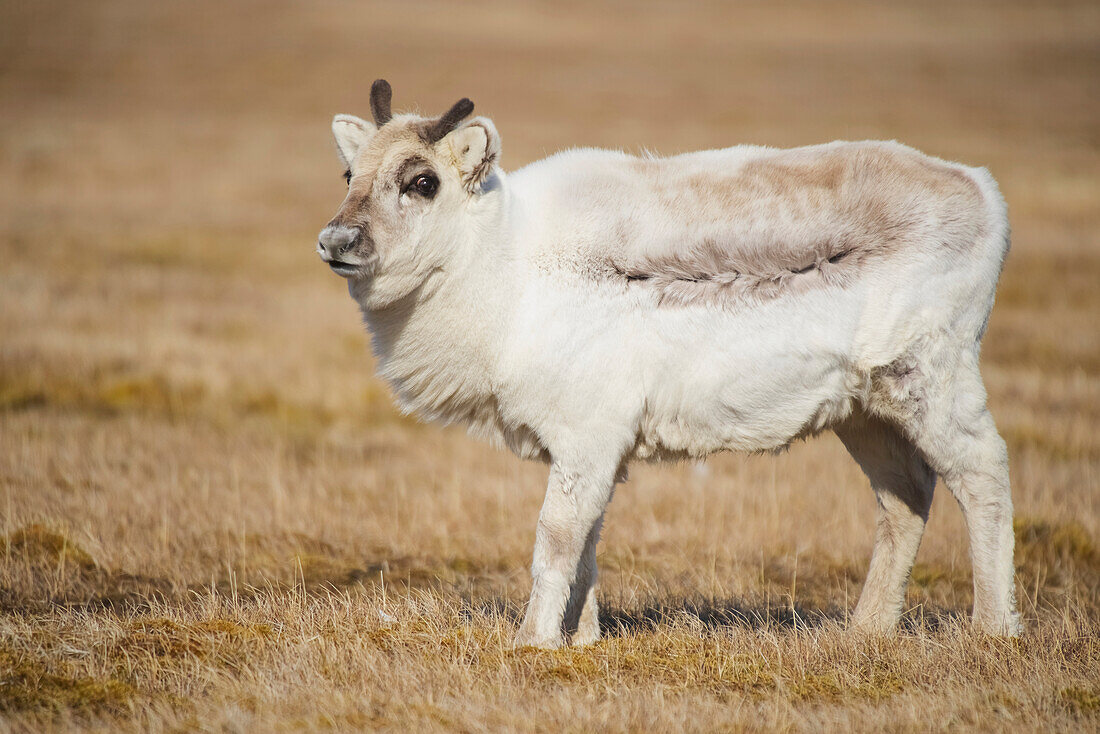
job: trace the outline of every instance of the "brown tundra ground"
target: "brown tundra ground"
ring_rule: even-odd
[[[349,3],[0,2],[0,730],[762,730],[1095,730],[1100,722],[1100,6],[1096,2],[742,5]],[[1018,641],[984,638],[969,631],[970,570],[961,512],[941,487],[911,583],[902,632],[885,640],[845,633],[870,553],[875,505],[866,480],[831,435],[798,445],[782,457],[717,456],[702,466],[637,467],[611,507],[600,552],[604,640],[586,649],[512,651],[511,641],[529,586],[529,560],[546,471],[447,430],[399,417],[374,373],[367,339],[344,285],[313,254],[314,239],[345,190],[327,126],[334,112],[367,113],[367,86],[378,75],[394,82],[396,107],[436,112],[468,94],[502,131],[507,169],[568,146],[593,145],[668,153],[747,142],[786,146],[840,139],[897,138],[932,154],[990,167],[1010,203],[1014,240],[986,341],[984,365],[994,414],[1010,447],[1017,536],[1018,593],[1028,632]]]

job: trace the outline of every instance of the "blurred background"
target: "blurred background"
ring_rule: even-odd
[[[366,552],[409,554],[402,535],[432,526],[414,500],[395,501],[394,491],[446,496],[454,504],[491,494],[500,526],[465,522],[462,511],[423,542],[436,555],[477,552],[525,565],[544,470],[395,414],[386,387],[374,379],[367,338],[345,288],[314,255],[315,236],[343,198],[344,185],[328,126],[334,113],[368,114],[369,82],[385,76],[395,87],[394,109],[436,114],[467,95],[502,131],[506,170],[571,146],[603,146],[664,154],[742,143],[794,146],[838,139],[895,138],[937,156],[991,168],[1009,203],[1014,240],[986,344],[985,368],[995,415],[1013,450],[1018,503],[1024,514],[1075,521],[1094,537],[1100,528],[1095,488],[1100,419],[1100,5],[1094,2],[794,2],[790,3],[518,2],[52,2],[0,5],[0,414],[6,531],[41,522],[70,528],[113,564],[153,571],[179,587],[205,577],[211,565],[248,566],[250,550],[223,542],[225,535],[321,537],[354,560]],[[661,488],[682,481],[741,515],[756,501],[805,509],[799,521],[781,522],[776,509],[750,521],[746,548],[835,548],[831,534],[854,522],[852,558],[861,558],[870,541],[868,497],[851,490],[808,491],[825,466],[839,486],[864,481],[831,438],[821,446],[799,449],[782,470],[772,460],[721,458],[704,469],[643,469],[634,476],[654,516],[632,518],[642,529],[608,537],[679,544],[677,496]],[[965,557],[957,512],[950,509],[942,554]],[[838,506],[846,512],[811,532],[805,521]],[[726,529],[715,519],[714,552],[725,543]],[[154,531],[163,541],[151,549],[143,538]],[[483,474],[499,476],[501,487],[479,481]],[[298,548],[287,539],[276,560]]]
[[[0,8],[0,398],[7,530],[38,520],[72,526],[109,558],[147,568],[184,562],[181,584],[210,563],[242,563],[216,539],[219,532],[317,534],[331,509],[284,515],[283,506],[316,507],[318,493],[347,489],[347,534],[337,544],[355,557],[357,542],[403,552],[399,534],[424,527],[408,518],[371,536],[369,506],[393,502],[391,480],[413,487],[453,483],[458,503],[481,473],[505,472],[496,502],[517,560],[526,557],[543,471],[441,430],[395,415],[386,387],[374,379],[367,339],[345,286],[315,258],[314,237],[344,197],[344,184],[328,127],[333,113],[368,115],[369,82],[385,76],[395,87],[395,109],[435,114],[467,95],[502,131],[506,170],[571,146],[601,146],[665,154],[742,143],[794,146],[838,139],[895,138],[934,155],[992,169],[1008,199],[1015,238],[985,348],[994,413],[1014,451],[1018,503],[1038,515],[1072,518],[1094,536],[1100,528],[1095,490],[1100,412],[1100,6],[1093,2],[540,3],[536,2],[112,2],[5,2]],[[795,505],[846,505],[857,522],[870,521],[871,502],[857,492],[808,493],[817,460],[838,468],[838,484],[863,482],[832,439],[822,448],[805,449],[779,474]],[[726,472],[761,471],[773,494],[777,468],[764,460],[722,458],[688,477],[725,503],[757,496],[755,479],[728,498]],[[227,517],[215,501],[188,522],[160,528],[197,490],[249,499],[239,484],[255,484],[255,514]],[[465,526],[455,521],[466,540],[437,537],[443,556],[470,541],[499,558],[499,528]],[[817,543],[803,524],[760,520],[760,533],[781,548]],[[439,454],[443,447],[469,464],[474,475],[437,477],[406,452]],[[659,488],[680,480],[676,468],[635,474],[675,518],[675,498]],[[208,444],[224,433],[244,437],[228,460],[212,458]],[[151,558],[139,539],[153,526],[175,538]],[[97,466],[86,448],[98,442],[123,464]],[[367,461],[363,446],[376,447],[388,461]],[[283,465],[304,479],[270,478]],[[966,546],[955,536],[949,555],[961,558]],[[146,464],[140,489],[127,472]],[[340,457],[316,466],[327,445]],[[639,518],[655,539],[667,532]],[[168,452],[158,430],[179,442]]]
[[[374,378],[369,344],[345,285],[315,255],[316,236],[346,192],[328,125],[336,112],[369,116],[368,86],[380,76],[394,85],[394,109],[437,114],[465,95],[500,129],[507,171],[573,145],[667,154],[746,143],[793,147],[839,139],[894,138],[933,155],[991,169],[1008,201],[1014,239],[982,357],[992,410],[1011,450],[1022,605],[1029,624],[1050,630],[1083,618],[1092,640],[1100,614],[1100,226],[1100,4],[1094,0],[863,2],[468,2],[0,0],[0,594],[0,608],[65,634],[9,633],[2,642],[40,640],[42,660],[73,662],[73,645],[107,652],[79,663],[89,676],[113,670],[117,642],[147,639],[112,614],[161,600],[158,613],[184,624],[197,590],[300,587],[374,594],[384,574],[390,595],[430,588],[445,607],[473,597],[516,611],[527,596],[530,553],[546,470],[474,442],[457,430],[422,426],[394,412],[387,387]],[[843,617],[858,595],[871,545],[875,506],[864,477],[829,435],[776,458],[719,456],[700,466],[638,467],[611,507],[600,551],[602,602],[615,620],[704,597],[715,608],[786,624],[797,610]],[[970,570],[961,515],[941,488],[910,589],[910,614],[958,618],[970,604]],[[244,660],[271,716],[317,705],[313,691],[344,686],[323,660],[291,681]],[[141,650],[156,672],[126,669],[137,688],[189,697],[200,663]],[[945,722],[986,694],[982,664],[942,702]],[[289,625],[303,624],[302,661],[326,615],[306,616],[288,595]],[[406,695],[447,696],[456,672],[447,668]],[[1022,664],[1016,697],[1034,711],[1030,676]],[[347,660],[360,660],[372,643],[349,632]],[[667,712],[637,703],[651,725]],[[214,661],[208,691],[227,681]],[[931,694],[905,713],[919,721]],[[73,622],[61,609],[92,610]],[[1095,671],[1096,647],[1082,665]]]
[[[78,382],[87,370],[126,376],[121,364],[135,355],[154,358],[167,389],[183,388],[199,369],[196,390],[217,392],[236,379],[238,350],[294,320],[331,323],[340,335],[353,338],[354,307],[339,298],[344,288],[311,255],[315,234],[342,200],[343,186],[327,126],[337,111],[367,115],[368,84],[378,76],[393,82],[396,108],[436,114],[467,95],[502,131],[507,169],[571,146],[602,146],[664,154],[744,143],[790,146],[840,139],[895,138],[937,156],[991,168],[1009,201],[1014,237],[1003,308],[997,310],[989,346],[993,357],[1095,373],[1100,366],[1095,310],[1067,313],[1066,299],[1094,284],[1100,199],[1100,9],[1095,2],[857,2],[726,3],[348,2],[56,2],[44,0],[0,4],[0,240],[4,249],[3,373],[8,392],[31,371],[59,369]],[[245,308],[263,300],[265,317],[243,328],[224,363],[198,359],[211,338],[202,329],[236,324],[230,305],[203,296],[225,281],[217,296]],[[258,390],[266,370],[287,370],[275,381],[336,381],[342,376],[307,370],[300,354],[275,354],[265,346],[248,384]],[[1058,323],[1013,311],[1022,299],[1058,307]],[[194,278],[197,293],[183,292],[174,274]],[[300,397],[315,400],[313,384],[297,386]],[[78,318],[80,346],[68,338]],[[138,306],[144,287],[151,302]]]
[[[470,96],[503,132],[508,169],[569,146],[603,146],[668,154],[745,142],[789,147],[837,139],[897,138],[936,155],[991,167],[1009,196],[1020,246],[1063,244],[1081,220],[1095,214],[1100,66],[1095,2],[814,2],[759,3],[553,2],[279,2],[61,2],[4,2],[0,44],[4,235],[37,237],[45,227],[163,236],[170,230],[242,231],[238,247],[251,249],[273,233],[308,244],[342,194],[327,127],[334,112],[366,113],[370,80],[384,76],[395,86],[395,108],[438,114],[460,96]],[[266,259],[250,250],[249,262]]]

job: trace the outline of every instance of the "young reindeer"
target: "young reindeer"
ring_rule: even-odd
[[[786,150],[746,146],[660,158],[584,148],[561,153],[506,175],[499,166],[500,138],[488,118],[467,119],[474,105],[464,98],[438,119],[390,114],[391,86],[379,79],[370,90],[374,123],[339,114],[332,127],[348,181],[348,195],[319,238],[317,252],[333,271],[345,278],[372,335],[380,373],[393,387],[402,408],[433,420],[464,423],[473,434],[549,464],[549,482],[536,530],[531,597],[515,644],[550,647],[598,640],[596,549],[605,508],[633,459],[676,460],[724,450],[771,451],[830,428],[869,477],[878,502],[878,521],[870,570],[851,622],[856,628],[885,633],[896,626],[938,475],[958,500],[968,525],[974,582],[974,623],[991,634],[1016,635],[1020,628],[1015,607],[1012,513],[1006,450],[987,408],[978,355],[1009,241],[1005,205],[989,172],[932,158],[894,142],[843,142]]]

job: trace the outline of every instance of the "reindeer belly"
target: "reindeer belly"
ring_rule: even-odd
[[[648,356],[647,386],[635,453],[638,458],[661,458],[673,456],[701,456],[721,450],[760,451],[779,449],[796,439],[822,430],[848,416],[860,380],[854,369],[853,341],[860,315],[859,298],[834,296],[828,303],[818,303],[812,296],[728,314],[713,313],[703,320],[669,310],[658,345]]]
[[[822,430],[846,417],[863,381],[854,365],[866,363],[866,355],[853,354],[864,316],[865,288],[822,288],[753,304],[656,305],[625,289],[608,287],[596,290],[579,278],[574,288],[547,279],[543,288],[532,288],[517,317],[501,376],[500,403],[509,423],[531,426],[537,435],[569,436],[582,442],[589,433],[608,445],[626,441],[627,458],[663,460],[702,456],[722,450],[763,451],[781,448],[797,438]]]

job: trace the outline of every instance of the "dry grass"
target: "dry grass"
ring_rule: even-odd
[[[0,517],[0,731],[13,730],[820,730],[1088,730],[1100,726],[1100,185],[1100,11],[1094,3],[818,3],[681,6],[511,3],[478,7],[425,0],[416,4],[263,3],[5,3],[0,6]],[[611,508],[601,552],[604,641],[586,650],[512,651],[509,644],[530,583],[526,569],[546,470],[394,414],[343,286],[315,260],[310,244],[344,189],[326,129],[332,112],[365,112],[367,84],[379,74],[394,81],[397,105],[437,110],[468,94],[502,131],[509,168],[569,145],[590,144],[670,152],[742,142],[794,145],[838,138],[895,137],[939,155],[988,165],[1004,186],[1016,235],[987,340],[985,364],[993,411],[1010,445],[1017,519],[1019,590],[1028,633],[1017,642],[976,637],[965,624],[971,595],[964,527],[954,503],[940,492],[914,575],[903,630],[895,639],[858,639],[842,630],[869,559],[874,505],[864,479],[833,438],[798,446],[783,458],[717,457],[703,466],[637,467]]]

